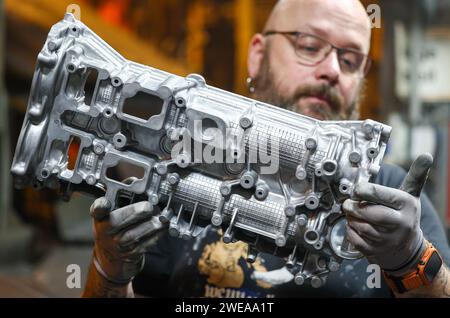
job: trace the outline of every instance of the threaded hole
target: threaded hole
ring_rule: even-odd
[[[318,239],[318,236],[316,232],[312,231],[308,231],[305,235],[306,239],[310,241],[314,241]]]

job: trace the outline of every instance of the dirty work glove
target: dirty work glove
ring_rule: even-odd
[[[404,275],[413,268],[419,260],[425,249],[424,238],[420,225],[421,207],[419,196],[428,176],[429,171],[433,163],[433,157],[429,154],[421,154],[413,163],[400,188],[396,189],[370,183],[361,183],[355,187],[353,200],[347,199],[342,206],[348,220],[347,231],[348,240],[362,253],[366,256],[369,262],[377,264],[384,270],[393,275]]]
[[[142,270],[144,263],[144,254],[157,240],[163,233],[162,229],[163,227],[158,218],[153,216],[153,207],[149,202],[145,201],[136,203],[114,210],[110,212],[110,205],[108,201],[105,197],[100,197],[94,201],[90,209],[91,216],[93,217],[95,242],[93,262],[98,272],[105,278],[114,283],[124,285],[128,283]]]

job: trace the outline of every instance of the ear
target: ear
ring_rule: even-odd
[[[266,47],[266,40],[262,34],[259,33],[254,35],[250,41],[249,48],[248,56],[247,60],[248,74],[250,77],[255,78],[259,72],[262,60],[263,60],[264,54]]]

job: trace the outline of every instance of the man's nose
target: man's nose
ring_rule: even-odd
[[[328,82],[332,85],[337,84],[341,70],[340,69],[337,53],[335,50],[332,50],[323,61],[316,66],[315,75],[317,80],[324,80]]]

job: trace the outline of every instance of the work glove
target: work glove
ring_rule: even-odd
[[[345,201],[342,208],[347,217],[347,237],[349,241],[358,250],[365,255],[370,263],[378,264],[384,270],[393,275],[404,275],[415,267],[426,247],[420,224],[421,211],[420,194],[428,176],[429,171],[433,163],[433,157],[429,154],[423,154],[416,159],[411,166],[409,171],[404,179],[400,189],[395,189],[372,183],[362,183],[355,186],[353,198]]]
[[[150,247],[154,245],[159,238],[163,233],[163,225],[154,214],[154,208],[149,202],[145,201],[136,203],[111,211],[109,201],[104,197],[100,197],[94,201],[90,209],[90,212],[93,219],[95,241],[93,262],[98,272],[105,278],[111,282],[122,285],[129,283],[142,269],[144,265],[144,254]]]

